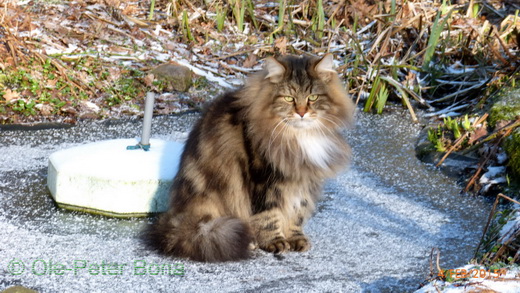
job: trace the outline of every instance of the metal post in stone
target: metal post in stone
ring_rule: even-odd
[[[140,144],[143,146],[150,146],[149,139],[150,139],[151,127],[153,112],[155,94],[151,92],[148,92],[146,96],[144,115],[143,126],[141,140]]]
[[[140,148],[146,151],[150,150],[150,146],[149,140],[150,142],[151,126],[152,120],[155,95],[153,92],[148,92],[146,96],[143,122],[143,126],[142,131],[141,140],[138,145],[134,146],[128,146],[127,149],[129,150],[138,149]]]

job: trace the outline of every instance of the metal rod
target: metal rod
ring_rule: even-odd
[[[153,110],[155,94],[152,92],[148,92],[146,96],[145,105],[144,116],[142,133],[141,140],[140,144],[143,146],[149,146],[150,135],[151,131],[151,125],[153,113]]]

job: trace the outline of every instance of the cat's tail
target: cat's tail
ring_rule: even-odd
[[[146,243],[149,247],[169,256],[182,257],[197,261],[210,262],[219,262],[240,260],[249,258],[250,252],[249,245],[252,240],[252,238],[249,226],[240,219],[230,217],[210,218],[212,217],[175,216],[168,212],[160,216],[156,223],[149,227],[144,236]]]

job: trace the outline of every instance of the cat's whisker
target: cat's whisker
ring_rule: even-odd
[[[332,115],[328,114],[325,114],[323,118],[332,123],[336,126],[340,128],[345,128],[346,126],[345,122],[342,120]]]
[[[268,149],[267,151],[269,156],[273,155],[271,153],[272,146],[275,141],[279,135],[283,132],[284,127],[287,127],[286,120],[287,122],[287,118],[284,118],[276,124],[271,133],[270,138],[268,145]],[[275,132],[280,125],[282,126],[282,128],[275,136]],[[274,138],[273,136],[274,135]],[[283,139],[283,136],[282,137]]]
[[[329,132],[329,134],[333,135],[335,134],[333,130],[329,129],[322,121],[318,120],[316,120],[317,124],[317,128],[323,136],[327,136],[326,135],[323,129],[324,127],[325,129],[325,130]]]
[[[285,133],[286,132],[288,127],[289,127],[287,123],[279,123],[278,122],[277,127],[281,125],[281,130],[280,128],[274,137],[273,138],[274,130],[272,133],[268,148],[268,153],[271,158],[275,157],[279,157],[278,151],[279,153],[281,149],[278,147],[273,147],[273,145],[279,146],[280,145],[284,145],[285,143],[286,138]],[[273,148],[277,153],[274,154],[272,153]],[[284,119],[280,122],[286,122],[287,120],[288,119]]]
[[[326,125],[321,121],[320,122],[321,126],[327,130],[330,134],[334,135],[337,132],[333,130],[335,129],[332,129]]]
[[[290,134],[286,134],[290,131],[291,131],[291,127],[287,124],[285,124],[285,128],[283,130],[282,143],[286,145],[287,148],[292,156],[298,156],[299,152],[297,150],[293,149],[299,145],[296,144],[290,144],[292,136]]]
[[[329,115],[325,115],[321,117],[322,119],[326,120],[338,128],[345,128],[346,126],[344,122],[337,118],[333,116]],[[338,122],[334,121],[337,120]]]

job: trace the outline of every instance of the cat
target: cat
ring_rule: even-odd
[[[325,179],[333,177],[346,166],[350,157],[350,148],[339,131],[353,122],[355,106],[343,88],[337,73],[333,68],[333,55],[327,54],[321,58],[310,56],[297,57],[289,55],[278,58],[269,57],[265,60],[264,69],[249,76],[243,86],[212,101],[189,134],[181,159],[179,170],[172,185],[170,206],[147,231],[147,242],[153,248],[166,255],[206,262],[234,261],[249,258],[252,249],[257,248],[277,254],[289,251],[307,251],[310,247],[310,242],[303,232],[303,225],[313,212]]]

